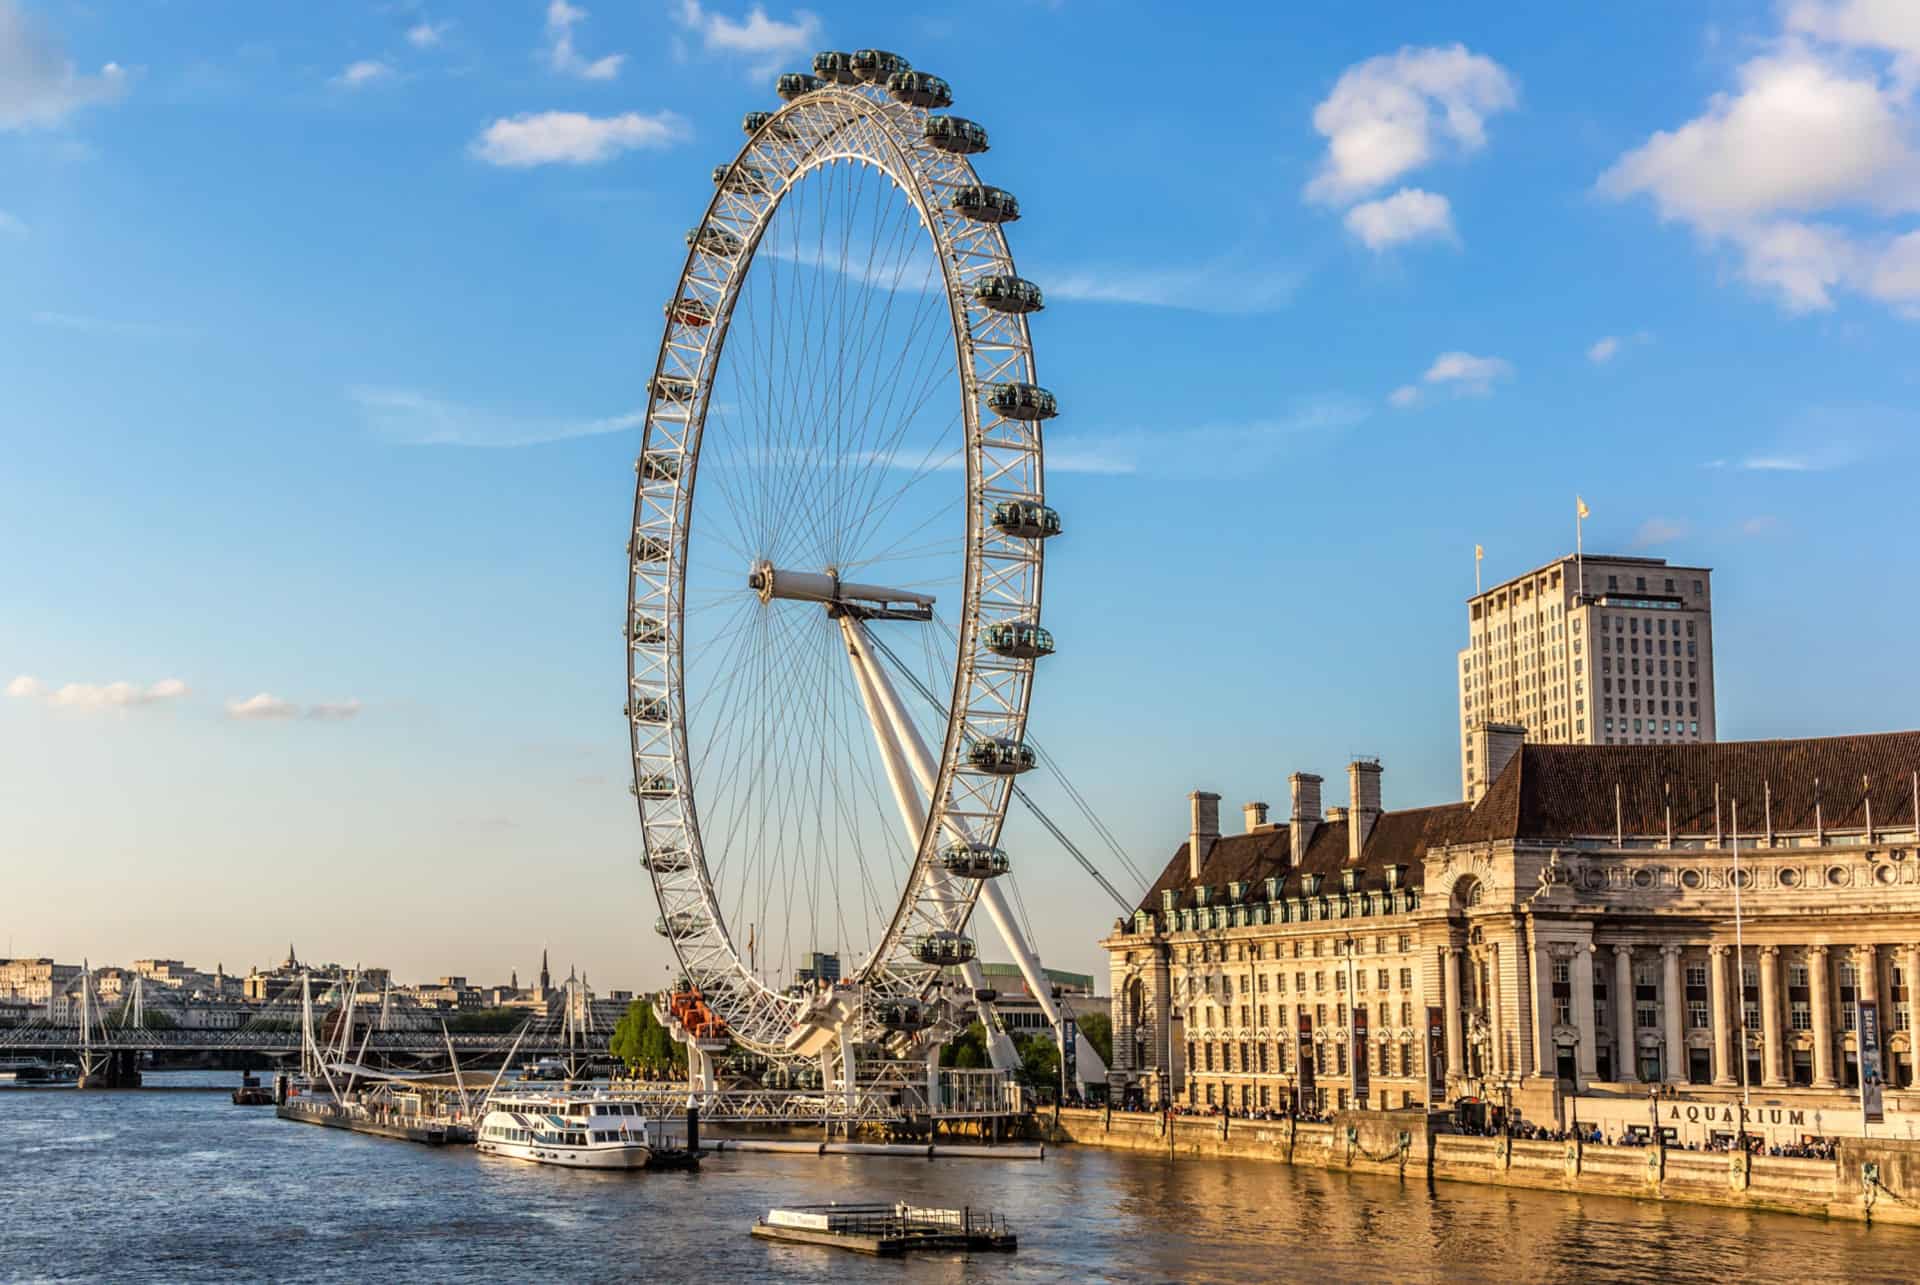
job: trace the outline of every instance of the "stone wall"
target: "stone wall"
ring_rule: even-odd
[[[1445,1117],[1416,1112],[1341,1112],[1332,1123],[1301,1123],[1064,1109],[1055,1140],[1185,1158],[1245,1158],[1408,1177],[1704,1203],[1920,1226],[1920,1141],[1846,1140],[1836,1161],[1823,1161],[1645,1147],[1615,1147],[1461,1135],[1448,1132]]]

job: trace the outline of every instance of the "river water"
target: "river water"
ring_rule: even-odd
[[[965,1281],[1439,1281],[1914,1280],[1920,1273],[1920,1231],[1673,1204],[1361,1176],[1249,1161],[1178,1160],[1085,1148],[1053,1150],[1043,1162],[951,1161],[732,1154],[708,1158],[698,1175],[579,1173],[280,1121],[269,1108],[234,1108],[223,1093],[175,1091],[104,1093],[0,1090],[0,1281],[710,1280]],[[1005,1212],[1021,1240],[1017,1254],[878,1261],[834,1250],[764,1244],[747,1235],[753,1219],[777,1204],[898,1200],[949,1207],[969,1205]],[[234,1076],[152,1075],[150,1083],[233,1083]]]

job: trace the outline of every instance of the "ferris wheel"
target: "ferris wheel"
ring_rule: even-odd
[[[969,920],[982,904],[1056,1027],[1060,1018],[1000,885],[1012,864],[998,844],[1014,777],[1035,764],[1025,729],[1036,665],[1054,649],[1040,616],[1044,544],[1062,525],[1045,502],[1042,425],[1058,408],[1037,377],[1027,317],[1043,308],[1041,289],[1018,274],[1003,230],[1021,214],[1013,194],[980,181],[969,158],[989,149],[984,127],[949,113],[950,86],[883,50],[820,53],[812,73],[779,77],[780,110],[746,114],[746,145],[713,175],[716,191],[694,229],[662,335],[639,458],[629,562],[627,714],[645,855],[665,935],[706,1024],[765,1057],[811,1057],[832,1042],[887,1040],[920,1051],[943,1034],[938,1012],[987,998]],[[992,1045],[996,1066],[1012,1057],[1003,1034]]]

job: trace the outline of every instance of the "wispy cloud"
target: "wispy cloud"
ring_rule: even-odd
[[[646,421],[643,409],[598,419],[566,419],[512,416],[471,408],[410,389],[360,386],[347,389],[347,395],[359,408],[369,428],[379,436],[400,444],[502,448],[527,446],[636,429]]]
[[[385,62],[374,60],[359,60],[350,64],[329,82],[337,87],[349,90],[356,90],[394,79],[396,74],[394,68]]]
[[[362,704],[357,698],[339,702],[319,703],[308,706],[304,716],[310,720],[325,721],[345,721],[356,717],[361,712]]]
[[[820,18],[806,10],[795,10],[790,20],[771,19],[763,5],[753,4],[742,21],[706,9],[698,0],[681,0],[677,16],[682,27],[697,39],[708,53],[749,58],[748,74],[758,79],[778,69],[784,60],[804,54],[818,46],[821,30]]]
[[[1758,537],[1777,529],[1779,522],[1778,518],[1772,515],[1757,515],[1743,520],[1739,528],[1742,535],[1749,537]]]
[[[689,136],[684,120],[668,110],[649,115],[633,112],[603,118],[575,112],[550,111],[495,120],[469,146],[470,153],[489,164],[511,168],[524,168],[547,164],[588,165],[602,163],[628,150],[665,148]]]
[[[188,684],[176,678],[166,678],[145,686],[122,681],[103,684],[83,683],[67,683],[55,689],[32,675],[19,675],[8,683],[5,693],[12,698],[45,702],[49,706],[76,709],[127,709],[160,705],[180,699],[190,692]]]
[[[1053,433],[1048,436],[1045,464],[1049,472],[1124,475],[1138,474],[1182,478],[1242,478],[1275,460],[1290,445],[1307,435],[1340,431],[1366,420],[1369,408],[1355,399],[1332,394],[1298,400],[1279,415],[1244,422],[1205,424],[1161,430],[1134,429],[1090,435]]]
[[[613,54],[590,60],[579,53],[575,45],[573,28],[589,16],[587,10],[570,4],[565,0],[550,0],[545,17],[546,55],[549,66],[557,73],[587,80],[610,80],[616,78],[626,58],[626,54]]]
[[[1635,548],[1645,548],[1672,542],[1689,534],[1690,526],[1685,520],[1656,517],[1647,519],[1638,527],[1634,539]]]
[[[174,323],[121,320],[50,311],[36,311],[31,314],[31,320],[39,325],[89,334],[133,338],[158,339],[180,339],[194,337],[198,332],[192,328]]]
[[[1037,278],[1050,302],[1088,302],[1161,307],[1203,313],[1242,315],[1277,311],[1290,303],[1305,275],[1292,266],[1250,265],[1243,259],[1223,259],[1212,263],[1168,268],[1122,265],[1072,268],[1044,273]]]
[[[40,23],[15,0],[0,0],[0,132],[56,126],[82,107],[114,101],[126,91],[128,76],[117,63],[107,62],[98,73],[82,73],[67,56],[58,35]]]
[[[1345,226],[1368,248],[1377,252],[1399,245],[1421,240],[1457,241],[1449,200],[1443,196],[1416,188],[1403,188],[1388,197],[1354,206],[1344,217]]]
[[[408,43],[417,49],[426,49],[438,46],[453,25],[451,21],[434,22],[424,19],[408,29],[404,35]]]
[[[1587,351],[1588,359],[1595,364],[1604,364],[1612,360],[1619,350],[1620,342],[1616,336],[1606,336],[1592,344]]]
[[[291,719],[298,715],[298,706],[292,702],[262,692],[245,699],[233,699],[226,702],[226,713],[229,718],[242,721]]]

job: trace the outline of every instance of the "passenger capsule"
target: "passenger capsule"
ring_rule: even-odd
[[[974,959],[976,952],[973,941],[960,933],[946,930],[936,930],[920,936],[912,944],[912,954],[922,963],[938,967],[949,967],[967,963]]]
[[[697,393],[697,385],[692,381],[672,376],[655,376],[649,383],[650,389],[660,400],[682,404],[692,401]]]
[[[930,109],[944,109],[952,104],[951,86],[943,79],[922,71],[904,70],[891,74],[886,81],[888,92],[897,101],[914,107]]]
[[[975,741],[967,750],[968,761],[974,769],[991,775],[1006,776],[1018,775],[1031,769],[1037,764],[1033,749],[1023,743],[997,739]]]
[[[1008,418],[1032,422],[1054,418],[1058,412],[1057,401],[1051,392],[1036,385],[1016,382],[991,385],[987,399],[988,405],[999,414]]]
[[[813,73],[825,82],[843,85],[860,84],[860,78],[853,67],[853,54],[841,51],[823,51],[815,55],[812,63]]]
[[[970,289],[973,297],[989,309],[1002,313],[1023,315],[1041,311],[1044,306],[1043,292],[1036,284],[1016,276],[995,275],[977,278]]]
[[[629,543],[629,550],[634,561],[641,563],[663,563],[669,560],[670,552],[670,545],[668,540],[662,537],[649,535],[636,535],[635,539]]]
[[[947,874],[960,878],[982,880],[995,878],[1010,872],[1010,862],[1006,853],[998,847],[976,844],[954,844],[946,848],[941,855],[941,863]]]
[[[705,916],[691,911],[680,911],[668,916],[661,917],[656,920],[655,931],[663,937],[680,938],[701,934],[706,931],[709,922]]]
[[[774,113],[762,111],[753,111],[745,114],[742,122],[743,132],[751,136],[764,128],[772,136],[790,141],[798,137],[790,124],[783,120],[776,121]]]
[[[690,297],[682,297],[665,306],[665,314],[669,320],[682,325],[693,326],[707,326],[713,322],[713,312],[711,306],[701,299]]]
[[[673,797],[676,792],[676,784],[672,773],[645,773],[637,777],[632,790],[641,798],[660,799]]]
[[[1011,500],[996,504],[990,518],[991,524],[997,529],[1008,535],[1026,539],[1046,539],[1061,533],[1062,521],[1057,511],[1037,501]]]
[[[983,630],[983,638],[988,649],[1000,656],[1017,659],[1036,659],[1054,653],[1054,643],[1050,632],[1040,626],[1024,622],[996,622]]]
[[[736,190],[760,193],[770,193],[774,187],[773,178],[765,171],[757,167],[745,165],[723,165],[715,168],[712,175],[714,184],[720,187],[730,186]]]
[[[963,216],[978,221],[998,224],[1016,221],[1020,216],[1018,201],[1010,192],[989,185],[964,185],[954,189],[949,198],[949,207]]]
[[[783,100],[791,102],[823,87],[823,83],[819,78],[807,73],[787,73],[780,75],[776,83],[776,91]]]
[[[910,70],[910,64],[906,59],[890,52],[872,49],[854,51],[851,61],[852,70],[859,80],[866,83],[885,83],[889,77],[898,72]]]
[[[985,128],[970,120],[952,116],[927,116],[923,125],[923,136],[930,145],[943,152],[966,155],[982,153],[989,149],[988,135]]]
[[[664,723],[669,721],[669,704],[663,697],[644,697],[631,700],[627,703],[626,712],[629,719],[647,723]]]
[[[657,617],[636,613],[625,630],[626,637],[633,643],[650,645],[660,643],[666,639],[666,631],[665,622]]]
[[[645,481],[668,482],[677,480],[680,474],[681,457],[676,451],[645,451],[636,459],[635,468],[637,474]]]
[[[641,861],[643,868],[658,873],[678,873],[688,870],[691,866],[691,855],[683,850],[664,849],[643,854]]]
[[[718,257],[731,257],[738,254],[744,246],[743,239],[728,229],[712,224],[704,224],[699,227],[688,230],[685,236],[687,245],[704,253]]]

